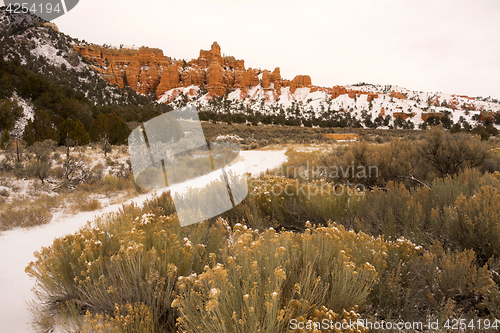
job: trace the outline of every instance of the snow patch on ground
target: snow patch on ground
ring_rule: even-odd
[[[37,46],[29,52],[36,57],[42,56],[47,59],[50,64],[55,66],[60,67],[64,64],[68,68],[72,68],[78,71],[82,71],[86,66],[84,63],[80,62],[77,67],[73,67],[62,55],[61,50],[58,49],[51,45],[38,40],[34,40]]]
[[[234,140],[241,141],[244,139],[237,135],[228,135],[230,134],[224,135],[220,135],[220,134],[213,140],[217,141],[226,140]]]
[[[181,94],[187,95],[189,99],[190,98],[194,95],[196,96],[199,90],[199,86],[191,85],[187,87],[174,88],[166,92],[159,98],[157,102],[160,103],[167,103],[171,102],[177,99]]]
[[[15,125],[14,130],[9,133],[12,136],[21,138],[24,131],[24,129],[28,122],[28,120],[33,120],[34,116],[34,109],[33,105],[29,102],[25,100],[20,97],[14,92],[13,97],[13,101],[17,102],[17,103],[23,110],[23,116],[16,121]]]

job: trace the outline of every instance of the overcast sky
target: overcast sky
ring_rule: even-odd
[[[81,0],[73,10],[54,21],[62,32],[74,37],[98,44],[147,46],[161,48],[167,56],[188,60],[198,57],[200,48],[209,49],[213,41],[218,41],[224,54],[245,60],[245,68],[273,69],[280,66],[282,78],[290,79],[299,74],[311,75],[313,84],[323,86],[350,84],[361,82],[398,85],[413,90],[451,93],[500,98],[500,0],[462,1],[421,0],[417,1],[388,0],[378,1],[338,1],[208,0],[145,0],[141,1],[117,0]]]

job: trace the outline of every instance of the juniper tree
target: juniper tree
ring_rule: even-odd
[[[4,129],[1,140],[0,141],[0,149],[4,149],[5,148],[5,144],[10,140],[10,135],[7,129]]]
[[[105,135],[108,139],[110,144],[120,144],[126,141],[130,133],[130,129],[124,119],[112,113],[106,113],[104,114],[100,114],[92,123],[90,127],[90,137],[92,141],[99,141],[105,138]]]
[[[69,118],[58,127],[60,138],[59,145],[65,145],[67,139],[73,140],[79,145],[84,145],[89,143],[90,137],[83,125],[79,120],[74,121],[73,119]]]
[[[4,129],[10,130],[14,129],[14,126],[17,118],[19,118],[22,114],[22,108],[18,106],[16,102],[11,101],[7,99],[0,99],[0,129],[6,130]]]
[[[24,130],[23,138],[26,142],[29,147],[36,142],[41,142],[47,140],[51,140],[58,141],[58,136],[57,129],[53,125],[50,119],[48,112],[43,110],[39,110],[35,112],[33,120],[29,120]]]

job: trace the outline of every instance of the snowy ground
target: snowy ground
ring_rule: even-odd
[[[0,287],[2,291],[0,305],[0,332],[10,333],[15,332],[35,332],[31,326],[31,318],[28,310],[27,303],[35,297],[31,289],[35,286],[35,281],[30,279],[24,271],[25,267],[35,259],[32,252],[51,245],[54,238],[61,237],[75,232],[88,221],[93,220],[96,216],[111,212],[116,212],[122,204],[115,204],[97,211],[81,213],[75,216],[56,215],[49,224],[26,229],[19,229],[7,231],[0,234]],[[245,171],[256,174],[280,165],[286,160],[285,150],[275,151],[245,151],[241,152],[245,166]],[[126,203],[136,202],[139,206],[147,199],[153,196],[152,192],[127,201]]]

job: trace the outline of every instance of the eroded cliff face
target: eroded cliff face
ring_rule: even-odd
[[[90,46],[76,46],[75,44],[74,48],[82,57],[88,61],[93,68],[100,72],[105,80],[120,87],[129,86],[137,92],[142,94],[146,94],[151,92],[159,85],[163,69],[170,64],[170,59],[165,57],[162,50],[143,47],[138,50],[124,49],[110,49],[94,45]]]
[[[341,85],[330,88],[315,87],[312,83],[311,77],[307,75],[297,75],[291,80],[282,79],[279,66],[272,71],[248,68],[246,70],[244,60],[238,60],[231,56],[222,56],[220,46],[215,41],[209,50],[200,50],[199,57],[188,62],[181,60],[174,62],[163,54],[162,50],[143,47],[138,50],[126,49],[110,49],[98,46],[74,46],[75,50],[90,63],[93,68],[100,72],[104,79],[121,87],[129,86],[138,93],[147,94],[154,92],[158,98],[167,91],[177,88],[193,86],[204,87],[207,91],[209,97],[216,97],[224,95],[228,91],[232,91],[239,88],[245,96],[247,91],[260,84],[263,89],[273,92],[269,96],[274,96],[275,100],[282,94],[282,88],[289,88],[289,93],[294,94],[297,88],[310,88],[311,93],[319,90],[327,92],[333,99],[346,93],[351,99],[364,93],[368,95],[368,101],[377,98],[379,94],[347,89]],[[396,98],[405,98],[395,93]]]
[[[362,95],[367,95],[367,101],[369,102],[379,97],[379,93],[373,93],[361,90],[347,89],[346,87],[340,86],[335,86],[328,90],[328,91],[332,99],[334,99],[342,95],[346,94],[351,98],[353,99],[361,96]]]
[[[129,86],[137,92],[143,94],[147,94],[155,91],[158,98],[165,92],[174,88],[192,86],[205,86],[211,96],[220,96],[224,94],[226,89],[247,88],[258,85],[260,81],[258,77],[259,71],[251,69],[245,69],[244,60],[238,60],[231,56],[222,56],[220,47],[215,41],[209,50],[200,50],[199,57],[188,62],[180,61],[173,63],[171,59],[164,56],[162,50],[143,47],[138,50],[126,49],[109,49],[95,45],[89,46],[74,46],[75,51],[77,52],[90,63],[91,67],[100,72],[103,78],[109,82],[121,86],[119,87]],[[278,69],[266,76],[266,82],[275,84],[279,90],[281,78]]]

